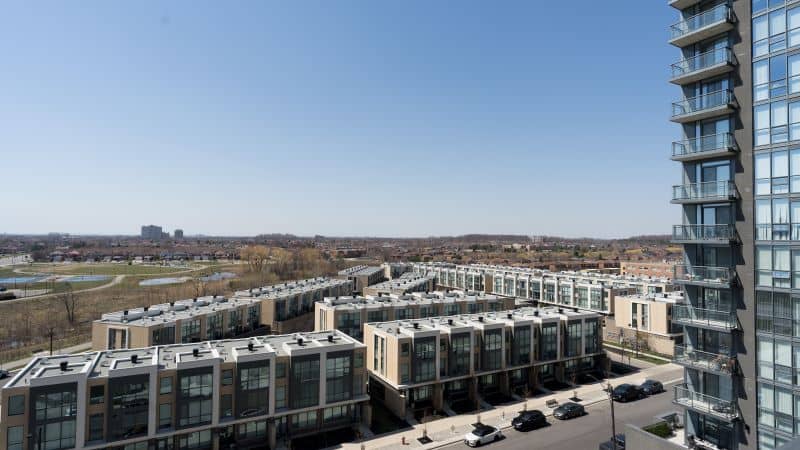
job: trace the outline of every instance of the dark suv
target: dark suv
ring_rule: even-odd
[[[532,410],[530,411],[523,411],[519,413],[519,415],[512,420],[512,425],[514,429],[520,431],[536,429],[547,425],[547,421],[543,413],[538,410]]]
[[[650,380],[648,379],[638,387],[647,395],[651,395],[659,393],[666,391],[665,390],[661,382],[654,380]]]
[[[633,400],[637,400],[646,396],[643,391],[637,386],[629,384],[622,384],[613,389],[612,395],[612,399],[616,401],[623,402],[627,402]]]

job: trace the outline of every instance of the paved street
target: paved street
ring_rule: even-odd
[[[597,449],[601,441],[609,439],[611,434],[611,423],[609,402],[601,402],[587,408],[588,415],[567,421],[560,421],[549,417],[551,426],[528,432],[519,432],[512,429],[504,430],[507,439],[487,446],[486,449],[541,449],[556,450]],[[665,387],[667,392],[638,401],[625,404],[615,403],[615,411],[618,433],[622,432],[626,423],[631,423],[642,426],[653,422],[653,417],[667,411],[678,410],[671,402],[673,383]],[[467,448],[462,442],[441,448],[449,449]]]

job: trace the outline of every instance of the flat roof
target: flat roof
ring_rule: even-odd
[[[44,385],[76,381],[76,377],[95,378],[108,378],[143,373],[154,370],[179,369],[252,359],[299,356],[327,351],[334,351],[366,348],[364,344],[337,330],[328,331],[295,333],[287,335],[277,335],[150,347],[134,349],[110,350],[70,355],[60,355],[37,357],[5,384],[3,388]],[[65,371],[61,364],[66,362]]]
[[[418,292],[399,295],[371,296],[356,296],[326,297],[320,304],[325,310],[349,310],[356,311],[364,309],[374,309],[403,307],[411,305],[424,305],[455,303],[461,302],[472,303],[479,301],[495,302],[502,301],[501,297],[491,294],[457,291],[445,292],[438,291],[429,293],[422,293]]]
[[[344,276],[357,276],[370,275],[380,271],[384,271],[384,268],[379,266],[359,265],[338,271],[338,274]]]

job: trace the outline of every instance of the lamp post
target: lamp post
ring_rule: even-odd
[[[611,442],[612,440],[613,450],[617,450],[618,448],[616,438],[615,418],[614,407],[614,403],[612,395],[613,391],[613,387],[609,382],[606,387],[606,390],[609,397],[610,403],[612,433]]]

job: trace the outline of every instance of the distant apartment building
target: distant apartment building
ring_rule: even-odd
[[[174,232],[174,239],[179,240],[184,238],[184,231],[181,229],[176,229]]]
[[[400,277],[368,286],[363,289],[363,295],[367,296],[390,295],[401,295],[416,292],[429,292],[435,290],[435,276],[430,274],[428,275],[419,275],[411,273],[406,273],[400,276]]]
[[[402,262],[386,262],[380,265],[384,270],[384,275],[387,280],[392,280],[400,277],[405,274],[413,271],[413,267],[412,263]]]
[[[362,293],[364,288],[371,285],[379,283],[386,280],[384,268],[377,266],[358,265],[339,271],[338,274],[338,278],[352,280],[354,292],[358,293]]]
[[[315,331],[336,329],[360,340],[363,336],[363,327],[365,323],[417,319],[433,317],[511,310],[515,308],[515,299],[472,292],[432,292],[372,297],[329,297],[315,304]]]
[[[141,227],[141,238],[148,240],[158,240],[162,239],[163,231],[161,226],[151,225],[145,225]]]
[[[610,341],[643,350],[649,350],[672,357],[676,351],[680,352],[683,339],[683,328],[672,320],[676,310],[676,306],[684,305],[684,298],[682,292],[678,291],[650,295],[640,294],[625,296],[615,296],[615,316],[606,319],[605,337]]]
[[[676,264],[673,262],[641,262],[631,261],[629,262],[621,262],[620,264],[619,273],[624,276],[631,276],[645,278],[667,279],[675,277],[675,268]]]
[[[327,296],[351,295],[351,281],[320,278],[285,283],[236,293],[233,297],[210,296],[184,300],[104,314],[92,324],[92,349],[97,350],[110,350],[205,341],[275,333],[285,329],[298,327],[298,323],[305,315],[306,329],[313,328],[313,305]]]
[[[539,303],[567,307],[573,307],[609,315],[614,315],[614,298],[620,295],[665,293],[680,289],[669,278],[656,279],[591,272],[557,272],[519,267],[486,265],[460,265],[445,263],[414,263],[414,274],[432,274],[436,276],[438,288],[480,290],[491,294],[515,297]]]
[[[324,443],[328,432],[346,432],[371,419],[366,391],[365,346],[343,333],[329,332],[251,338],[35,358],[0,388],[0,447],[10,450],[67,449],[104,449],[127,450],[170,449],[182,450],[259,449],[283,447],[302,448],[310,442]]]
[[[517,310],[365,324],[364,329],[364,342],[367,346],[366,360],[370,376],[370,394],[373,400],[382,402],[388,409],[401,418],[412,414],[418,418],[435,411],[463,409],[463,404],[474,405],[482,399],[500,394],[504,395],[532,393],[549,381],[567,381],[581,373],[593,372],[602,373],[607,365],[602,347],[601,316],[595,313],[553,308],[526,308]]]

